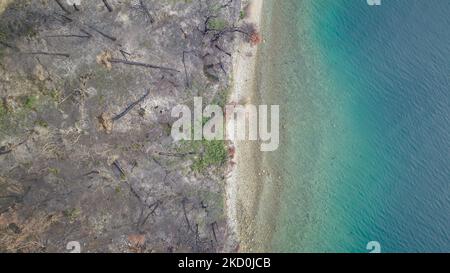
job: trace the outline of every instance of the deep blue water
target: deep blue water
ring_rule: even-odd
[[[315,59],[299,61],[281,68],[286,70],[279,77],[280,81],[284,78],[291,83],[283,88],[296,91],[286,93],[285,101],[309,98],[312,106],[295,108],[290,106],[290,116],[302,115],[306,109],[321,114],[321,122],[330,125],[320,127],[312,117],[310,126],[319,128],[306,134],[288,134],[288,145],[305,146],[305,138],[315,149],[294,149],[284,157],[286,186],[281,207],[282,212],[273,244],[274,249],[284,251],[325,251],[364,252],[368,241],[379,241],[383,252],[421,252],[450,251],[450,0],[382,0],[382,6],[368,6],[365,0],[286,0],[277,8],[285,14],[295,13],[303,18],[289,26],[287,31],[295,32],[294,28],[302,28],[301,34],[289,35],[289,39],[314,46]],[[300,75],[291,65],[303,66],[304,71],[319,64],[320,72]],[[315,204],[299,203],[295,196],[308,189],[313,192],[307,201]],[[313,158],[315,154],[304,156],[309,152],[324,155],[315,165],[298,163]],[[305,81],[322,81],[327,87],[305,84]],[[308,122],[298,122],[296,130],[304,130]],[[320,172],[305,176],[313,167],[320,168]],[[301,59],[299,52],[292,50],[290,55]],[[296,212],[312,208],[309,215]],[[305,19],[312,24],[305,30]],[[319,182],[327,185],[318,187]]]

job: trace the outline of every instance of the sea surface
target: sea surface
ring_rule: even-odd
[[[269,104],[280,104],[283,128],[280,149],[266,157],[272,168],[283,177],[280,193],[270,198],[279,198],[278,213],[270,215],[275,228],[265,250],[287,252],[370,252],[365,248],[370,241],[379,242],[382,252],[433,252],[450,251],[450,0],[382,0],[381,6],[369,6],[365,0],[265,0],[264,40],[259,57],[259,88],[261,100]]]

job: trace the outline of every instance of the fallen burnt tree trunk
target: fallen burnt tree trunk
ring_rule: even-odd
[[[179,73],[180,71],[176,69],[160,66],[149,64],[138,62],[124,60],[113,58],[108,61],[111,63],[115,63],[128,65],[135,66],[139,66],[148,68],[155,69],[170,71]]]

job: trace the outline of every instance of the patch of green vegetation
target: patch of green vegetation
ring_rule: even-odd
[[[103,106],[105,104],[106,100],[105,96],[102,94],[98,96],[98,102],[100,106]]]
[[[166,123],[162,125],[163,127],[164,134],[167,136],[170,136],[171,135],[172,125],[170,123]]]
[[[214,166],[219,167],[226,163],[228,159],[228,151],[227,146],[225,140],[211,140],[204,139],[200,140],[188,140],[182,141],[180,146],[177,149],[178,152],[183,153],[189,153],[193,152],[197,157],[195,158],[191,167],[193,171],[199,173],[203,173],[210,167]],[[211,118],[207,117],[202,117],[202,127],[204,127]],[[191,133],[193,136],[194,128],[191,128],[192,132]]]
[[[131,146],[131,150],[136,152],[138,151],[142,151],[142,150],[144,147],[144,145],[140,143],[132,143]]]
[[[127,178],[125,174],[121,173],[120,176],[120,180],[123,181],[127,181]]]
[[[74,222],[77,220],[81,213],[81,211],[77,208],[70,208],[72,209],[67,209],[63,211],[63,215],[68,218],[69,222],[73,223]]]
[[[223,109],[224,109],[228,101],[229,93],[230,92],[229,89],[225,89],[221,91],[219,91],[219,92],[216,96],[213,101],[213,104],[215,104],[219,106]]]
[[[25,98],[20,98],[21,102],[21,106],[17,108],[8,107],[6,101],[0,102],[0,128],[1,130],[10,134],[15,134],[19,130],[24,127],[28,125],[32,125],[32,122],[29,122],[28,115],[30,109],[24,107],[26,100]]]
[[[37,35],[37,31],[33,25],[26,25],[24,31],[24,36],[26,36],[30,38],[32,38],[36,36]]]
[[[34,126],[38,126],[46,128],[50,125],[44,120],[36,120],[33,115],[30,115],[30,112],[39,111],[47,109],[53,105],[53,100],[56,101],[58,96],[56,92],[52,93],[49,89],[46,95],[33,95],[13,97],[7,102],[5,99],[2,103],[0,100],[0,128],[3,133],[7,133],[10,135],[17,134],[25,128],[31,128]],[[37,92],[33,88],[33,92]]]
[[[7,126],[5,120],[6,122],[7,113],[8,115],[7,110],[4,105],[2,101],[0,99],[0,131],[4,131],[6,127]],[[0,137],[2,137],[2,135],[0,132]]]
[[[208,28],[211,29],[220,31],[224,29],[227,25],[227,21],[223,20],[225,19],[215,18],[213,18],[208,21]]]
[[[50,92],[50,97],[57,103],[59,103],[61,99],[61,93],[57,90],[55,89]]]
[[[32,96],[27,96],[25,99],[24,104],[24,108],[29,109],[34,109],[36,105],[38,97],[34,95],[30,95]]]
[[[200,173],[205,171],[208,167],[213,166],[222,166],[226,161],[228,156],[226,146],[224,140],[203,140],[201,141],[192,141],[197,143],[193,144],[198,150],[202,152],[199,157],[194,160],[192,167],[193,170]]]
[[[39,119],[41,120],[38,120],[34,123],[37,125],[44,128],[48,128],[48,124],[45,120]]]
[[[7,112],[6,107],[5,109],[4,105],[2,101],[0,101],[0,120],[1,120],[6,116]]]
[[[202,127],[204,127],[208,122],[211,118],[209,117],[202,117]]]
[[[245,11],[243,10],[241,10],[240,13],[240,20],[241,20],[245,19],[246,15]]]
[[[56,175],[60,174],[59,173],[59,169],[55,168],[50,168],[48,169],[49,173]]]
[[[228,154],[226,146],[225,141],[221,140],[208,140],[205,139],[201,140],[197,140],[185,141],[186,150],[194,152],[196,156],[193,162],[191,167],[193,171],[199,173],[203,173],[210,167],[219,167],[226,163],[228,158]]]

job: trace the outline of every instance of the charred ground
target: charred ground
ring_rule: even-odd
[[[227,0],[193,1],[164,0],[120,1],[34,1],[18,0],[8,4],[0,18],[0,252],[65,252],[68,241],[80,241],[83,252],[177,252],[190,251],[199,252],[232,251],[237,245],[226,225],[223,190],[228,151],[227,143],[184,142],[175,144],[170,137],[171,125],[174,121],[170,114],[172,107],[180,103],[191,104],[193,96],[202,96],[205,102],[224,103],[231,80],[231,64],[235,41],[251,37],[252,28],[241,21],[245,15],[240,1]],[[69,2],[80,3],[72,7]]]

